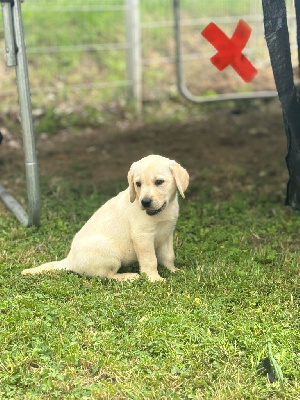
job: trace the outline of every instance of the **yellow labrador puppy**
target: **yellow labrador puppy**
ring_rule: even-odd
[[[186,170],[173,160],[157,155],[150,155],[137,162],[133,163],[128,173],[129,188],[108,201],[94,214],[74,237],[69,254],[65,259],[44,264],[38,267],[22,270],[23,275],[39,273],[44,271],[65,270],[93,277],[108,278],[120,280],[136,279],[140,276],[135,273],[117,273],[121,266],[131,264],[138,261],[140,266],[140,273],[145,273],[151,281],[163,280],[158,273],[157,266],[158,262],[173,272],[177,270],[174,266],[173,234],[179,211],[177,196],[177,188],[183,198],[189,182],[189,176]]]

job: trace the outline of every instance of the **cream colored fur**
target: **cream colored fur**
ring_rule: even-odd
[[[129,187],[107,202],[99,209],[95,213],[75,236],[68,256],[61,261],[52,262],[33,268],[23,270],[21,274],[25,275],[62,269],[89,276],[97,276],[104,279],[111,278],[121,280],[136,279],[140,276],[135,273],[117,273],[121,266],[131,264],[138,261],[140,266],[140,273],[145,273],[151,281],[162,280],[157,271],[158,262],[173,272],[177,270],[174,265],[173,234],[179,211],[177,196],[177,188],[183,197],[189,182],[189,176],[186,170],[174,161],[157,155],[152,155],[133,163],[128,174]],[[142,201],[151,201],[151,205],[142,205]]]

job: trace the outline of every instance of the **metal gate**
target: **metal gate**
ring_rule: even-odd
[[[264,38],[263,16],[262,12],[261,1],[251,0],[251,2],[246,0],[238,3],[234,0],[225,0],[221,1],[205,0],[199,2],[198,18],[192,19],[184,19],[183,15],[188,1],[180,0],[173,0],[175,28],[177,85],[180,92],[188,100],[197,103],[203,103],[216,101],[265,98],[277,96],[273,81],[273,76],[269,60],[269,56]],[[210,59],[217,51],[199,34],[212,21],[229,34],[233,32],[239,20],[246,20],[252,27],[252,35],[246,48],[243,52],[257,67],[259,75],[250,83],[244,83],[231,67],[221,72],[211,64]],[[295,65],[298,66],[296,38],[296,27],[293,1],[287,1],[290,12],[289,18],[291,35],[291,39]],[[184,46],[193,31],[194,32],[199,52],[188,55],[184,50]],[[188,66],[194,59],[198,65],[199,82],[195,84],[195,78],[187,76]],[[181,33],[185,28],[185,34]]]
[[[174,27],[177,20],[177,39],[180,34],[180,53],[182,77],[187,88],[193,95],[209,99],[256,97],[261,92],[274,92],[275,87],[267,49],[264,37],[263,18],[261,0],[180,0],[180,21],[174,17],[173,0],[74,0],[70,3],[66,0],[26,0],[22,6],[32,92],[32,100],[34,107],[47,106],[59,107],[59,104],[99,105],[118,99],[127,100],[128,90],[134,95],[137,101],[163,99],[176,95],[176,46],[174,36]],[[253,29],[251,36],[244,53],[258,70],[258,75],[251,83],[245,84],[230,67],[220,72],[212,65],[209,59],[214,53],[213,47],[201,36],[201,32],[212,20],[230,37],[239,19],[244,19]],[[6,74],[8,78],[0,81],[0,98],[3,107],[15,95],[11,88],[14,77],[3,70],[0,61],[0,75]],[[296,27],[292,0],[287,0],[291,48],[297,64]]]

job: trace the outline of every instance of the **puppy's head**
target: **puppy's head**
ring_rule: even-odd
[[[189,182],[189,176],[186,170],[174,161],[167,158],[155,155],[151,155],[140,160],[140,161],[133,163],[128,173],[128,180],[130,192],[130,201],[133,202],[137,199],[142,209],[145,210],[148,215],[153,216],[163,211],[169,203],[171,201],[175,198],[176,190],[178,189],[183,198],[184,197],[184,193],[188,186]]]

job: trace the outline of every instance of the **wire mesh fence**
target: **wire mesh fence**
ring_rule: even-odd
[[[123,0],[104,0],[74,1],[70,2],[62,0],[26,0],[22,5],[25,36],[33,103],[38,104],[65,101],[80,101],[84,102],[109,100],[125,95],[125,89],[128,84],[126,73],[126,46],[124,17],[125,9],[125,4]],[[13,74],[5,65],[4,43],[1,47],[1,97],[11,96],[16,93],[12,82]],[[3,39],[2,31],[0,35]]]
[[[192,12],[192,1],[182,1],[181,14],[182,47],[183,53],[185,77],[189,90],[193,95],[213,97],[220,94],[227,95],[231,93],[241,97],[251,93],[259,95],[263,92],[270,91],[274,92],[275,88],[268,52],[264,37],[264,31],[262,7],[261,1],[246,0],[242,2],[237,2],[233,0],[221,1],[212,1],[206,0],[202,1],[203,8],[196,18],[190,18],[191,14],[195,16],[197,11],[196,6],[200,4],[194,1],[194,12]],[[232,67],[219,72],[209,59],[217,52],[211,44],[201,36],[202,30],[212,21],[230,38],[238,24],[241,19],[247,22],[253,30],[243,53],[254,65],[259,72],[252,82],[244,82]],[[289,16],[292,46],[295,65],[297,61],[295,57],[297,54],[295,13],[292,1],[287,1]]]
[[[74,102],[84,104],[91,104],[127,98],[128,90],[133,83],[128,74],[128,51],[132,45],[128,40],[125,20],[132,3],[127,0],[73,0],[71,4],[68,0],[25,0],[22,6],[33,105],[44,103]],[[275,90],[264,34],[261,0],[181,0],[181,27],[182,33],[183,67],[186,82],[191,92],[197,95],[209,95],[217,93]],[[133,27],[140,32],[140,59],[135,59],[135,63],[140,63],[142,96],[145,100],[150,99],[165,98],[176,94],[175,54],[173,0],[136,0],[139,7],[139,27]],[[230,66],[220,73],[211,63],[210,58],[216,51],[201,35],[201,31],[213,20],[228,36],[232,35],[239,19],[243,19],[251,26],[253,30],[244,52],[258,70],[258,76],[250,83],[244,83]],[[4,32],[0,29],[0,98],[3,106],[15,96],[14,73],[5,65]],[[293,0],[286,0],[289,18],[290,37],[294,66],[298,65],[297,54],[295,14]]]
[[[264,36],[263,14],[261,0],[246,0],[242,1],[230,0],[180,0],[180,22],[183,64],[182,68],[187,87],[193,95],[204,96],[212,96],[216,94],[237,93],[245,93],[263,91],[275,91],[275,86],[269,56]],[[173,37],[174,19],[172,12],[172,1],[165,0],[160,2],[158,15],[153,22],[150,18],[152,1],[148,2],[148,6],[142,15],[143,61],[143,81],[144,97],[154,97],[170,95],[177,93],[175,74],[175,45]],[[210,59],[216,52],[213,46],[202,37],[201,32],[210,22],[214,22],[230,37],[233,33],[240,19],[244,20],[252,27],[252,33],[243,54],[245,54],[258,70],[258,74],[252,82],[246,84],[230,66],[220,73],[212,64]],[[288,14],[291,46],[294,65],[298,67],[295,12],[293,0],[286,0]]]

